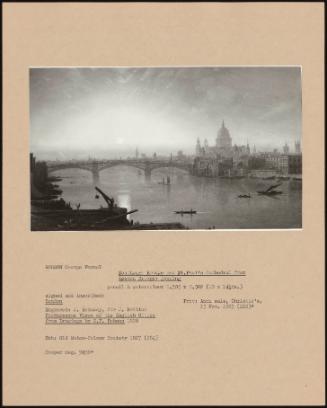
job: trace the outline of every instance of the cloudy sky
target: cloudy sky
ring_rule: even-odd
[[[41,159],[94,157],[108,158],[132,156],[137,148],[147,154],[168,154],[182,150],[186,153],[193,154],[197,137],[202,141],[207,138],[210,145],[214,144],[217,132],[223,119],[231,134],[234,143],[256,145],[257,150],[270,150],[281,147],[286,141],[293,150],[295,140],[301,140],[301,71],[299,67],[215,67],[183,67],[179,68],[30,68],[31,151]]]

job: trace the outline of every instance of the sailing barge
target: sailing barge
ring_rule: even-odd
[[[278,183],[280,184],[270,186],[270,187],[265,190],[257,191],[257,192],[259,195],[274,196],[283,194],[283,192],[279,190],[274,190],[278,187],[283,183]]]

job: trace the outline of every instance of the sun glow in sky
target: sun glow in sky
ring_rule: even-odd
[[[271,68],[192,68],[35,68],[30,70],[31,150],[41,159],[93,157],[104,158],[123,156],[133,156],[136,147],[147,155],[176,153],[178,149],[192,155],[197,137],[203,140],[207,138],[210,144],[214,144],[217,131],[223,119],[230,131],[234,143],[255,145],[259,149],[281,148],[286,141],[292,149],[295,141],[301,139],[301,72],[299,67]]]

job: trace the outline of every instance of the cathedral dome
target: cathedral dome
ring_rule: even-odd
[[[224,122],[223,120],[222,125],[218,132],[216,140],[216,144],[218,148],[230,148],[232,145],[232,140],[229,131],[225,126]]]

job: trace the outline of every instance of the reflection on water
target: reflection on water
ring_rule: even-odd
[[[123,166],[104,170],[100,174],[100,179],[95,183],[107,194],[115,199],[118,205],[130,209],[140,210],[130,216],[135,222],[147,223],[152,222],[180,222],[191,229],[205,229],[214,227],[218,229],[265,228],[301,228],[302,198],[301,183],[294,181],[286,181],[278,188],[283,191],[283,195],[274,197],[256,195],[256,191],[268,187],[272,182],[253,179],[223,179],[203,178],[191,176],[177,169],[173,170],[165,169],[153,171],[150,180],[145,178],[144,174],[135,169]],[[58,183],[63,191],[63,198],[74,206],[80,203],[82,208],[96,208],[106,205],[102,197],[95,199],[94,183],[91,173],[83,170],[72,169],[58,171],[54,174],[64,178]],[[188,210],[192,208],[199,212],[194,215],[179,215],[173,213],[177,210]],[[168,176],[171,180],[171,185],[162,185],[162,180]],[[252,194],[250,199],[238,198],[238,194]]]

